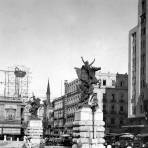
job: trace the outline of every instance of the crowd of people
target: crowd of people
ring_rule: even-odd
[[[148,135],[146,134],[133,135],[129,133],[123,133],[125,134],[112,135],[104,137],[106,138],[105,141],[106,141],[105,143],[105,147],[108,148],[148,148]]]

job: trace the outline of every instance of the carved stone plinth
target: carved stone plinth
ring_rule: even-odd
[[[28,124],[27,130],[26,133],[27,137],[30,138],[31,143],[34,144],[40,144],[41,138],[42,134],[43,136],[43,131],[42,120],[30,120]]]
[[[104,126],[105,124],[103,120],[103,112],[99,109],[98,108],[94,114],[94,123],[93,125],[92,116],[92,112],[91,108],[87,107],[88,108],[84,107],[75,112],[75,119],[73,123],[73,141],[76,145],[77,143],[78,148],[105,148],[104,145],[105,141],[103,137],[104,137],[104,133],[105,129]],[[93,130],[94,128],[94,133],[93,134]],[[94,127],[93,126],[94,124]]]

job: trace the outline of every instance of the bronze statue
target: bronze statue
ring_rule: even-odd
[[[35,98],[35,96],[34,96],[29,100],[28,104],[32,105],[31,106],[31,109],[30,107],[29,111],[31,114],[31,118],[35,119],[38,118],[37,115],[38,108],[40,107],[40,99],[39,98]]]
[[[82,105],[80,105],[81,107],[84,106],[85,103],[87,106],[88,102],[90,95],[92,95],[93,93],[93,84],[96,84],[100,81],[98,80],[97,80],[95,76],[95,72],[101,69],[100,67],[94,67],[91,65],[95,62],[95,58],[89,65],[89,62],[88,61],[84,61],[83,57],[81,57],[82,61],[85,64],[83,65],[82,65],[81,69],[77,68],[75,68],[79,79],[81,82],[80,87],[79,85],[79,89],[81,92],[81,99],[80,103]]]

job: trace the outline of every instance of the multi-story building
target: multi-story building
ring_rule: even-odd
[[[96,77],[99,81],[98,85],[97,83],[98,88],[97,91],[98,95],[98,99],[99,109],[100,107],[102,111],[103,109],[103,95],[105,94],[106,90],[106,88],[114,88],[116,83],[116,74],[110,73],[109,72],[107,73],[97,72],[96,75]]]
[[[121,126],[125,119],[125,116],[127,119],[127,99],[128,101],[127,92],[127,74],[123,75],[119,74],[105,73],[97,72],[96,75],[96,77],[99,81],[99,83],[94,87],[97,88],[98,98],[99,108],[100,108],[103,110],[103,106],[104,108],[106,112],[104,113],[105,121],[107,120],[107,125],[109,125],[111,121],[114,122],[113,120],[115,119],[116,120],[114,124],[111,125],[115,127],[117,124],[119,128],[119,121]],[[70,134],[72,133],[72,129],[73,125],[75,111],[78,110],[79,102],[81,97],[81,93],[79,91],[78,86],[80,83],[81,82],[77,79],[75,79],[75,80],[68,83],[69,82],[65,81],[65,115],[66,119],[65,126],[67,128],[67,132]],[[116,103],[115,101],[114,103],[114,99],[112,103],[110,103],[110,102],[113,92],[116,96],[115,97],[117,101]],[[114,112],[110,109],[114,106],[113,105],[118,109],[116,110],[118,111]],[[103,98],[106,96],[107,101],[108,102],[103,102]],[[111,114],[113,118],[114,116],[114,119],[110,117]],[[116,115],[120,112],[119,116]],[[108,110],[108,114],[106,113]],[[108,129],[112,126],[108,127]],[[118,99],[121,98],[122,96],[122,99]],[[118,102],[118,106],[117,103],[117,102]],[[104,107],[103,104],[104,103]]]
[[[80,83],[81,82],[77,79],[75,79],[75,80],[68,83],[69,82],[65,81],[65,99],[64,103],[65,109],[65,127],[68,134],[72,134],[73,123],[74,119],[75,111],[78,110],[79,103],[81,96],[81,94],[79,90],[78,91],[78,86]]]
[[[18,138],[22,138],[23,134],[24,135],[22,127],[23,117],[24,104],[22,103],[21,98],[17,98],[5,97],[1,96],[0,99],[0,138],[3,139],[5,134],[9,138],[11,137],[16,140]]]
[[[60,135],[65,131],[64,126],[65,119],[64,121],[65,117],[64,119],[64,96],[60,96],[62,97],[59,97],[53,100],[54,113],[53,117],[54,127],[54,134],[58,136],[59,135]]]
[[[146,130],[145,126],[148,113],[148,47],[147,49],[148,43],[148,39],[147,35],[148,29],[148,1],[146,0],[139,0],[138,7],[138,22],[137,26],[130,30],[129,35],[129,65],[128,69],[129,73],[129,80],[128,91],[129,89],[128,98],[128,115],[131,120],[132,120],[133,124],[132,126],[135,125],[135,127],[139,127],[140,129],[141,125],[145,128],[143,130],[146,131]],[[142,132],[142,128],[138,131]]]
[[[127,92],[127,86],[128,76],[127,74],[121,75],[123,74],[117,74],[96,72],[96,77],[99,81],[99,82],[95,87],[95,92],[97,89],[99,109],[100,107],[104,112],[104,119],[106,122],[106,127],[108,127],[109,131],[111,131],[110,129],[114,127],[116,128],[116,127],[120,128],[123,124],[125,121],[125,116],[127,119],[127,99],[128,101]],[[81,96],[79,89],[80,79],[76,79],[70,82],[66,81],[65,82],[65,92],[64,96],[57,98],[53,101],[54,111],[54,126],[55,132],[56,134],[60,134],[59,132],[65,133],[72,134],[73,124],[75,113],[78,109]],[[105,100],[106,97],[106,102]]]
[[[105,127],[106,133],[118,133],[123,131],[125,130],[121,128],[122,126],[127,124],[128,112],[127,110],[128,106],[128,75],[126,74],[118,74],[117,72],[116,76],[116,80],[114,84],[114,87],[106,87],[105,89],[105,93],[103,93],[103,115],[105,123]]]
[[[147,22],[148,14],[148,2],[145,0],[139,0],[138,9],[138,22],[137,26],[132,29],[129,33],[129,93],[128,95],[129,101],[128,105],[129,103],[128,110],[129,108],[128,116],[131,118],[135,118],[133,117],[140,118],[141,118],[141,123],[140,123],[140,120],[138,124],[145,123],[144,122],[145,114],[147,107],[143,105],[146,104],[147,104],[148,97],[146,93],[148,89],[147,90],[148,78],[148,52],[147,48],[148,42],[147,34],[148,28],[148,20]]]

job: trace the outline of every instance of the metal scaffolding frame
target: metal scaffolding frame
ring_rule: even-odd
[[[6,97],[23,98],[28,98],[29,85],[30,81],[30,75],[29,68],[27,68],[24,66],[16,66],[12,67],[9,67],[8,70],[0,70],[0,72],[4,73],[4,81],[3,79],[0,83],[5,85],[2,86],[4,87],[3,90],[3,96]]]

